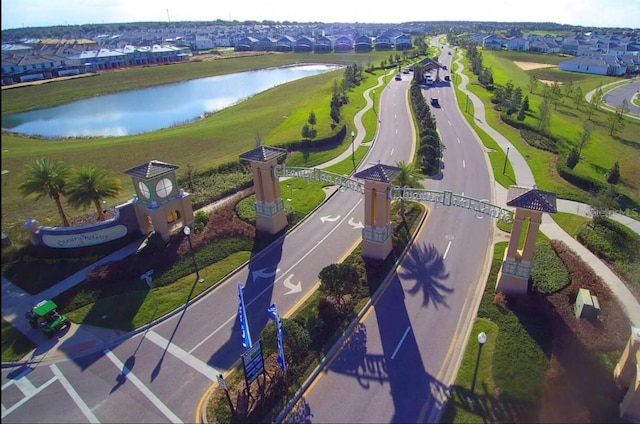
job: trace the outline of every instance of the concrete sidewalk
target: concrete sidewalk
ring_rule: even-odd
[[[640,304],[619,277],[601,260],[561,228],[548,214],[544,214],[540,229],[547,237],[563,241],[587,263],[591,266],[595,273],[602,278],[623,306],[632,325],[640,327]],[[468,95],[474,106],[474,119],[479,126],[494,138],[504,151],[509,147],[509,159],[514,169],[517,185],[531,187],[535,186],[535,178],[525,159],[515,147],[503,136],[485,122],[485,110],[484,105],[479,98],[465,88],[470,80],[462,73],[463,66],[458,58],[456,61],[460,66],[456,72],[461,79],[460,90]],[[572,213],[591,218],[589,205],[567,200],[558,199],[557,204],[558,211]],[[626,225],[640,235],[640,222],[615,212],[611,218]],[[495,204],[506,208],[507,189],[496,183],[494,191],[496,197]]]

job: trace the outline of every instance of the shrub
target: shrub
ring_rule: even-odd
[[[577,148],[573,148],[568,155],[566,160],[566,164],[568,168],[572,169],[578,164],[580,156],[579,152]]]
[[[617,160],[607,173],[606,177],[606,181],[611,184],[616,184],[619,182],[620,178],[620,172],[619,163]]]
[[[533,266],[530,278],[533,290],[544,295],[560,291],[570,283],[568,271],[558,256],[547,243],[537,243],[535,249],[533,261]]]

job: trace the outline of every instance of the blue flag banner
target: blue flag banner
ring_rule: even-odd
[[[276,304],[272,304],[268,309],[268,314],[271,318],[275,320],[276,324],[278,341],[278,361],[281,368],[283,370],[286,372],[286,365],[283,345],[284,341],[283,326],[279,316]]]
[[[244,299],[244,287],[240,284],[238,284],[239,292],[239,306],[238,315],[241,329],[242,333],[242,346],[247,349],[252,346],[251,338],[246,314]]]

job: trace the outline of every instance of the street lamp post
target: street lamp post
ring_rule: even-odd
[[[503,176],[506,172],[506,168],[507,162],[509,151],[509,146],[506,147],[506,152],[505,159],[503,167]]]
[[[199,272],[194,250],[193,249],[191,239],[191,230],[189,226],[185,226],[183,230],[184,233],[187,237],[188,242],[193,261],[196,274],[196,278],[198,283],[201,283],[205,280],[201,278]]]
[[[480,332],[477,337],[479,345],[479,348],[476,363],[474,374],[471,387],[470,394],[472,397],[474,394],[475,387],[479,365],[479,361],[481,353],[482,348],[487,341],[488,338],[486,332]],[[470,396],[469,400],[474,401]]]
[[[352,142],[352,161],[355,161],[354,142],[355,136],[355,131],[352,130],[351,132]]]

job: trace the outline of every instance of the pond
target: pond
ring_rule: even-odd
[[[183,124],[202,118],[206,115],[236,104],[254,95],[278,85],[338,69],[340,65],[310,64],[237,73],[198,79],[160,86],[95,97],[55,107],[6,116],[2,118],[2,128],[16,133],[51,138],[116,136],[133,135]]]

